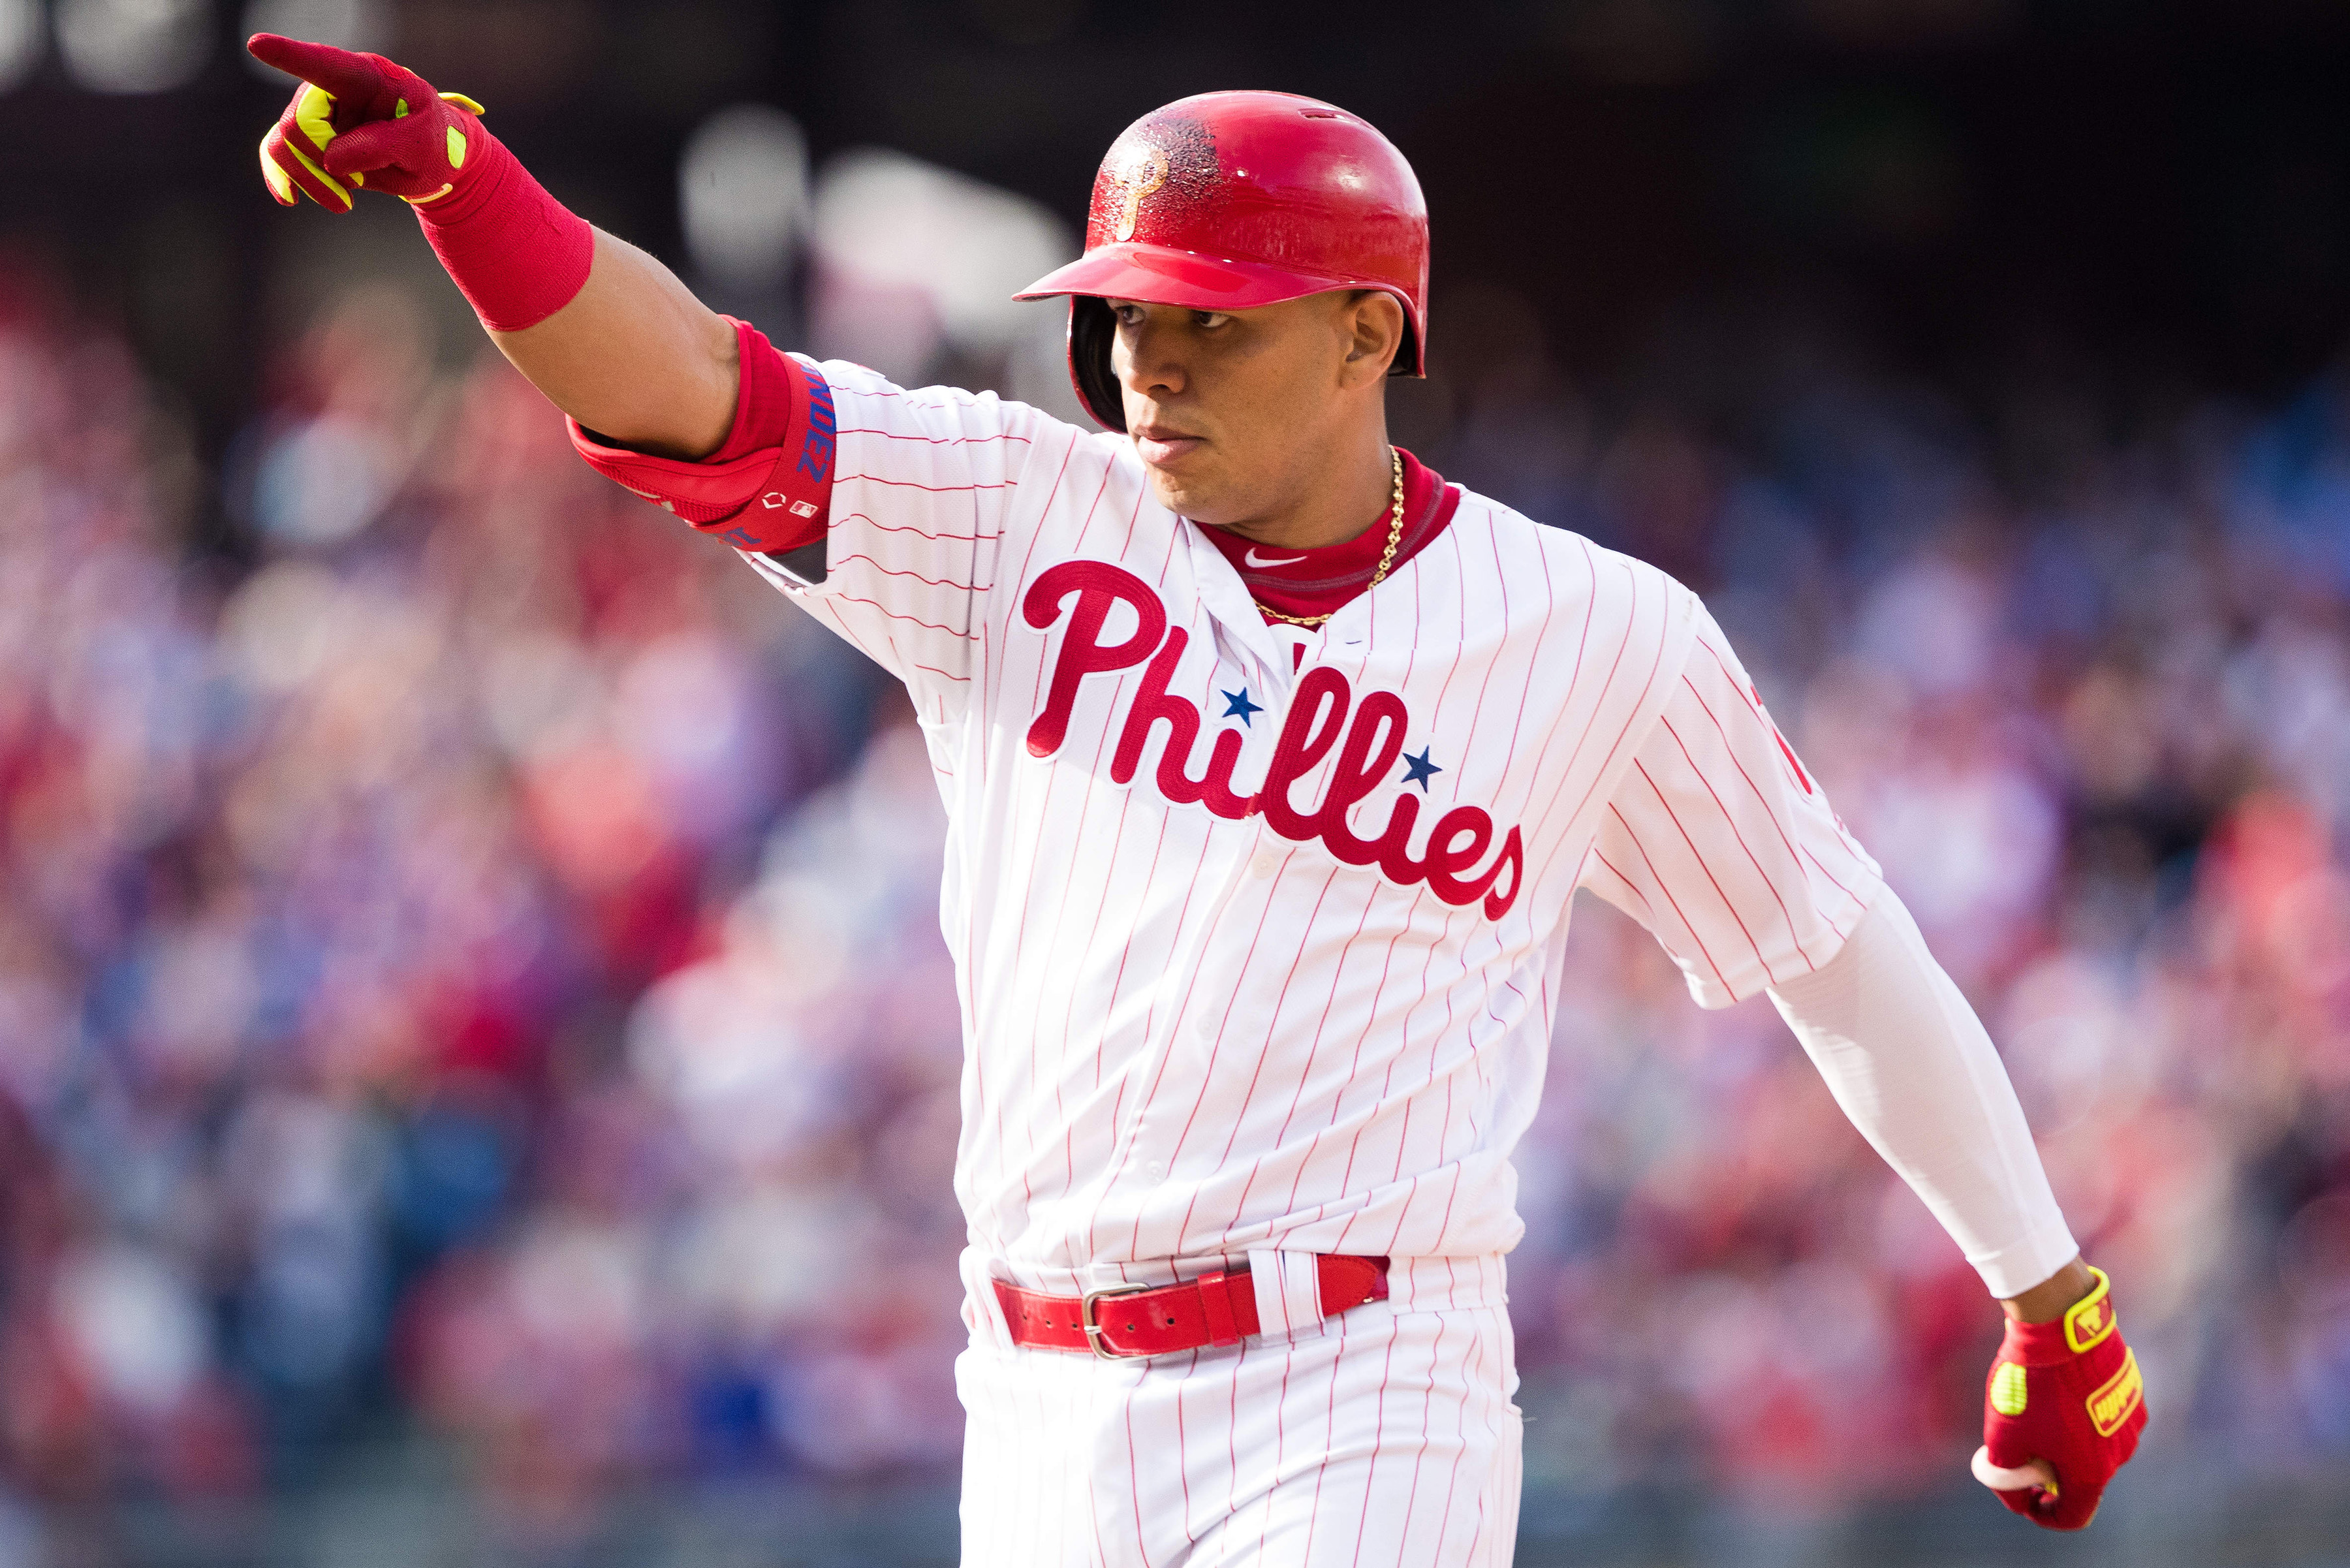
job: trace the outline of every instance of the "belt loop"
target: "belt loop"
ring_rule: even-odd
[[[1000,1349],[1014,1348],[1018,1342],[1002,1293],[1007,1282],[995,1279],[984,1258],[969,1251],[958,1264],[965,1287],[966,1309],[976,1326],[983,1326],[986,1335]]]
[[[1249,1251],[1248,1259],[1261,1332],[1269,1335],[1289,1335],[1310,1330],[1319,1332],[1323,1318],[1318,1261],[1316,1254],[1267,1250]]]

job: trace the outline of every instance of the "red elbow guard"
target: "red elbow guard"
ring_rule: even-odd
[[[811,363],[778,352],[756,327],[736,321],[741,372],[735,421],[725,442],[705,461],[691,462],[657,457],[608,443],[573,421],[567,421],[573,443],[591,468],[739,550],[766,554],[790,553],[822,542],[828,520],[836,445],[836,424],[829,385]]]

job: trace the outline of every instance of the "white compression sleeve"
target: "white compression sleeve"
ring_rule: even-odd
[[[2078,1252],[2054,1197],[2012,1085],[1981,1022],[1929,951],[1906,906],[1887,888],[1880,890],[1841,950],[1819,971],[1771,989],[1770,994],[1851,1122],[1924,1201],[1997,1297],[2012,1298],[2047,1280]]]

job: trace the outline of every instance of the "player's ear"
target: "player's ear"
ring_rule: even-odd
[[[1402,307],[1391,295],[1378,289],[1357,289],[1347,292],[1341,316],[1346,333],[1347,351],[1342,369],[1342,384],[1353,387],[1383,380],[1403,341],[1405,324]]]

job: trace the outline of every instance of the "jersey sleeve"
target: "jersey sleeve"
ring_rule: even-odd
[[[781,353],[747,324],[738,324],[742,372],[736,421],[722,449],[702,462],[671,462],[615,448],[574,424],[573,440],[591,466],[737,549],[763,576],[908,685],[925,711],[959,706],[973,673],[985,597],[1030,452],[1039,433],[1068,428],[1024,405],[945,387],[904,390],[861,366]]]
[[[1579,882],[1644,925],[1672,958],[1701,1007],[1720,1008],[1818,969],[1839,950],[1883,883],[1879,868],[1836,816],[1821,788],[1780,733],[1716,622],[1702,609],[1681,677],[1610,799]]]
[[[825,380],[837,426],[837,453],[827,513],[823,576],[814,579],[785,558],[752,553],[745,556],[768,581],[904,681],[919,699],[934,697],[950,709],[961,706],[979,662],[986,605],[1034,449],[1055,433],[1073,439],[1076,432],[1028,406],[949,387],[902,389],[869,369],[842,361],[811,361],[794,362]]]

